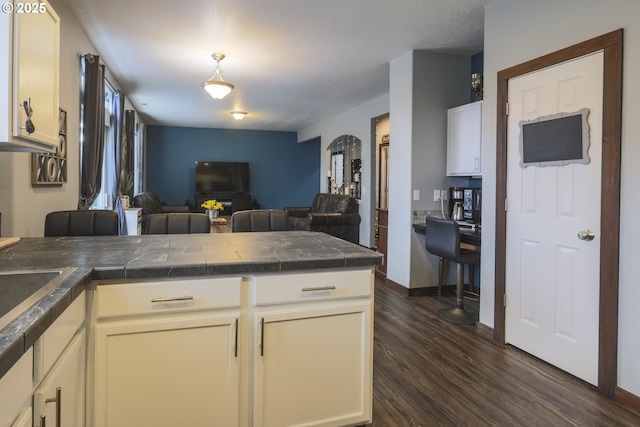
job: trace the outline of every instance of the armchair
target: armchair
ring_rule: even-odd
[[[289,214],[289,219],[292,229],[296,230],[324,232],[354,243],[359,243],[359,226],[361,218],[358,212],[359,206],[357,200],[349,196],[345,195],[318,193],[315,197],[310,207],[285,207],[285,211]]]
[[[167,205],[163,204],[155,193],[150,191],[146,191],[133,197],[132,206],[138,208],[142,208],[142,234],[146,234],[146,226],[149,215],[161,213],[188,213],[190,209],[188,204],[182,205]]]

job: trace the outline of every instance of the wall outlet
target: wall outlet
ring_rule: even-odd
[[[433,201],[440,201],[441,197],[441,190],[434,190],[433,199]]]
[[[420,199],[420,190],[413,190],[413,201],[419,201]]]
[[[441,198],[443,201],[447,201],[448,199],[448,190],[440,190],[441,195],[440,193]]]

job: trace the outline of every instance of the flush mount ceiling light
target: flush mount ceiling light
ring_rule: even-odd
[[[235,111],[231,112],[232,117],[237,120],[242,120],[247,114],[246,112],[242,111]]]
[[[213,99],[219,100],[223,98],[228,94],[229,94],[234,87],[233,85],[229,83],[224,81],[222,77],[222,71],[220,66],[220,62],[225,58],[225,55],[220,53],[214,53],[210,56],[216,61],[217,65],[214,71],[214,75],[206,82],[201,85],[209,94]]]

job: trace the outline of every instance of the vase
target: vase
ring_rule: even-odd
[[[207,210],[207,214],[211,222],[218,219],[219,212],[216,210]]]

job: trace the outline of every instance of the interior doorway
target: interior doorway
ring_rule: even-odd
[[[602,145],[600,252],[599,295],[598,390],[609,397],[614,397],[617,383],[618,287],[620,204],[620,163],[622,100],[622,29],[604,35],[498,72],[497,79],[496,197],[496,218],[494,326],[494,339],[503,343],[505,339],[506,243],[507,217],[507,154],[509,80],[551,66],[602,50],[604,54],[602,140],[607,143]]]
[[[372,180],[373,186],[372,191],[374,195],[372,212],[375,216],[373,221],[374,249],[383,254],[384,258],[383,264],[377,267],[376,274],[382,277],[386,277],[387,244],[388,230],[389,188],[390,137],[389,131],[390,127],[389,113],[372,119],[372,149],[371,158],[374,159],[374,167],[372,168],[375,172]]]

